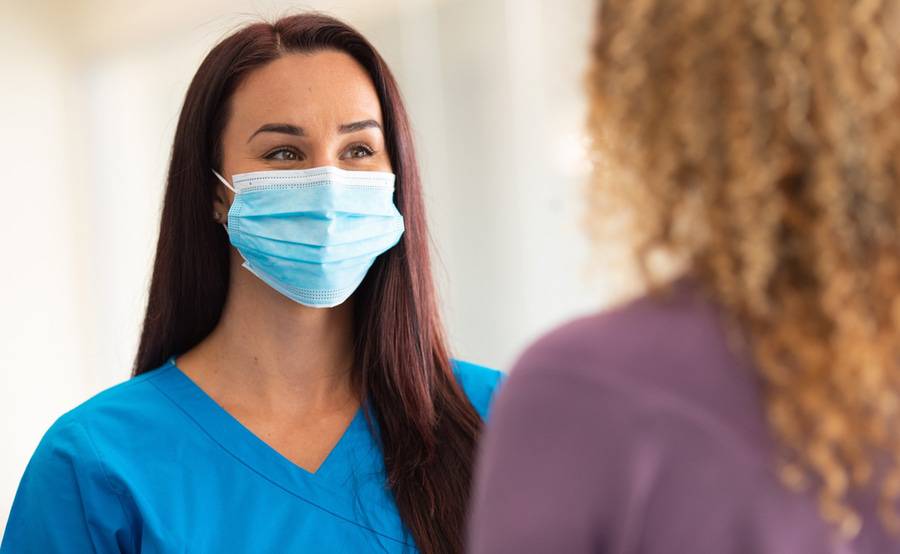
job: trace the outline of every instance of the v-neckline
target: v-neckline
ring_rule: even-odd
[[[173,371],[185,387],[192,392],[192,396],[202,399],[210,415],[226,426],[232,429],[245,440],[257,445],[259,450],[268,452],[267,456],[276,458],[296,471],[313,479],[325,477],[332,473],[332,466],[336,464],[344,450],[346,443],[350,442],[365,423],[362,405],[358,408],[336,442],[315,471],[311,471],[293,461],[284,455],[241,422],[210,395],[178,366],[174,356],[167,360]]]
[[[378,430],[377,420],[373,417],[371,426],[367,424],[365,404],[361,407],[335,446],[314,474],[309,472],[282,455],[238,421],[176,366],[173,356],[161,367],[153,371],[146,381],[153,386],[227,454],[253,473],[301,501],[354,525],[364,528],[392,541],[409,545],[403,522],[383,484],[386,478],[382,452],[377,438]],[[378,484],[362,485],[374,479]],[[370,504],[374,509],[359,509]]]

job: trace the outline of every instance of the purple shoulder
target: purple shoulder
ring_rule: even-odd
[[[551,378],[579,381],[589,388],[593,385],[633,391],[641,397],[661,395],[694,404],[701,404],[718,411],[722,409],[730,412],[734,406],[717,405],[724,401],[754,402],[755,373],[745,357],[737,353],[738,345],[729,340],[727,325],[718,307],[693,282],[677,281],[664,293],[645,296],[610,310],[569,322],[545,335],[525,351],[510,372],[510,380],[518,382]]]

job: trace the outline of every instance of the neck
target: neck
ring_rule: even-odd
[[[258,409],[269,409],[275,412],[303,412],[332,410],[355,399],[351,377],[353,357],[353,310],[351,300],[333,308],[310,308],[297,303],[276,292],[240,266],[233,264],[230,289],[219,324],[205,341],[179,359],[179,366],[189,373],[193,372],[221,397],[238,404],[251,403]]]

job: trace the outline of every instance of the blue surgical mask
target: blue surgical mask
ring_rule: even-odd
[[[341,304],[357,289],[377,257],[397,244],[404,231],[403,219],[393,202],[395,175],[387,172],[349,171],[333,167],[320,167],[312,169],[263,171],[233,175],[233,185],[213,169],[214,174],[236,195],[228,214],[227,229],[230,241],[244,259],[243,267],[280,293],[303,305],[324,308]]]

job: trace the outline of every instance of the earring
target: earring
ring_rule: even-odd
[[[221,215],[218,211],[214,212],[214,220],[218,222],[221,218]]]

